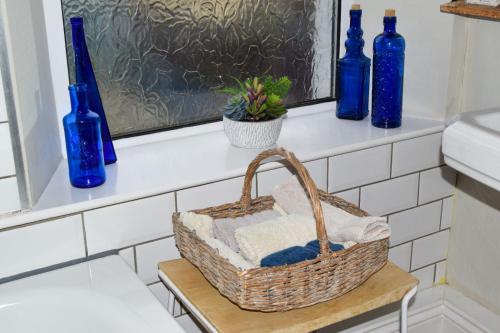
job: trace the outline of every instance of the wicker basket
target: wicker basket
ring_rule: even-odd
[[[274,200],[270,195],[251,199],[251,187],[252,179],[261,162],[271,156],[278,155],[289,161],[308,193],[313,209],[320,248],[320,254],[317,258],[290,265],[249,269],[243,271],[231,264],[180,222],[178,213],[173,214],[173,223],[176,243],[182,255],[198,268],[210,283],[218,289],[220,293],[244,309],[267,312],[284,311],[311,305],[338,297],[357,287],[386,264],[388,253],[388,238],[368,243],[358,244],[348,249],[336,252],[330,252],[320,200],[327,202],[358,216],[366,216],[366,213],[355,206],[339,198],[322,191],[318,191],[308,172],[293,154],[283,149],[278,148],[262,152],[253,160],[247,169],[241,201],[194,211],[196,213],[209,215],[215,219],[242,216],[273,208]]]

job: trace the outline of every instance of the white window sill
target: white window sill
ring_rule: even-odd
[[[160,140],[146,143],[136,142],[117,149],[118,163],[106,167],[107,180],[104,185],[91,189],[79,189],[71,186],[68,179],[67,160],[62,161],[40,199],[32,210],[0,219],[0,229],[93,209],[122,202],[129,201],[230,178],[244,175],[249,163],[259,151],[236,148],[230,145],[219,124],[213,124],[214,128],[203,133]],[[402,128],[387,130],[371,127],[369,117],[362,121],[350,121],[337,119],[333,110],[304,115],[295,114],[284,121],[283,129],[277,145],[294,152],[301,161],[312,160],[421,136],[438,132],[445,128],[442,121],[404,117]],[[263,170],[277,167],[276,163],[269,163],[262,167]]]

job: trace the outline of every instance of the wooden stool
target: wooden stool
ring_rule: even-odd
[[[223,296],[206,280],[198,269],[185,259],[179,259],[159,263],[159,277],[167,287],[200,322],[210,332],[232,333],[241,332],[288,332],[310,332],[353,317],[394,302],[401,301],[401,333],[407,333],[407,314],[409,300],[416,294],[418,279],[389,262],[359,287],[338,298],[311,306],[284,312],[277,312],[267,313],[243,310]]]

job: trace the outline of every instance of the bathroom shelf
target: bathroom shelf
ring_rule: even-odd
[[[440,8],[441,12],[470,17],[481,19],[496,20],[500,20],[500,6],[493,6],[470,4],[462,0],[457,0],[441,5]]]

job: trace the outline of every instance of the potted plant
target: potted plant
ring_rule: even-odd
[[[235,146],[245,148],[265,148],[274,145],[279,137],[282,125],[283,117],[287,112],[283,99],[288,93],[291,87],[291,82],[286,76],[276,79],[269,76],[263,79],[257,77],[248,79],[244,82],[235,79],[239,87],[228,87],[221,90],[232,95],[224,109],[223,122],[225,133],[231,143]]]

